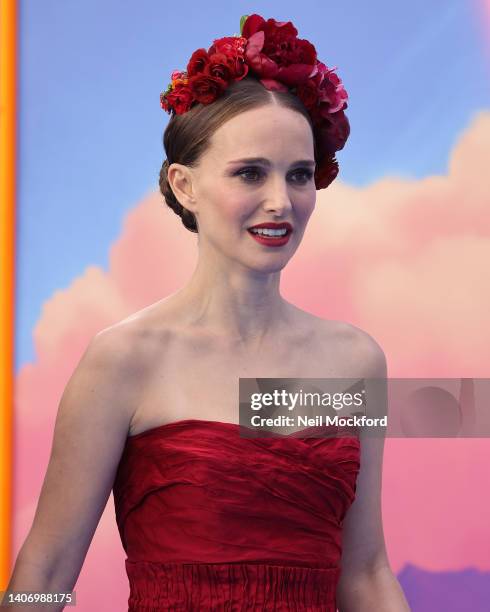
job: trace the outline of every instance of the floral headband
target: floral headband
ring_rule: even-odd
[[[299,97],[308,111],[314,127],[318,161],[314,176],[317,189],[326,188],[338,175],[338,163],[335,157],[336,151],[342,149],[349,135],[350,127],[344,111],[347,107],[347,94],[340,79],[334,72],[336,68],[329,68],[317,59],[316,48],[307,40],[297,38],[298,31],[291,22],[279,22],[271,18],[267,20],[257,14],[241,16],[240,25],[240,35],[216,39],[207,51],[203,48],[197,49],[192,55],[185,71],[172,71],[172,80],[165,91],[160,94],[160,105],[167,113],[184,114],[197,103],[210,104],[222,94],[230,83],[243,79],[246,75],[253,75],[270,91],[290,91]]]

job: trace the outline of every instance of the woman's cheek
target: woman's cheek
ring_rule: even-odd
[[[316,189],[315,192],[307,197],[305,199],[302,206],[303,214],[307,219],[310,217],[315,208],[316,202]]]

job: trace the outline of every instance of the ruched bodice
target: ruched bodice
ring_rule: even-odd
[[[129,611],[206,610],[312,610],[335,612],[335,593],[340,573],[342,521],[355,496],[357,477],[360,465],[360,443],[356,436],[304,438],[305,431],[265,438],[241,438],[238,424],[192,419],[187,419],[156,427],[128,438],[117,472],[113,489],[117,525],[127,557],[126,566],[130,587]]]

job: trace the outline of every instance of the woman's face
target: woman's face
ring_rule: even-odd
[[[316,200],[314,146],[313,136],[309,123],[300,113],[280,106],[271,104],[260,108],[247,111],[229,120],[213,134],[209,147],[203,155],[198,166],[191,169],[192,187],[195,204],[193,211],[197,218],[200,247],[211,247],[220,253],[255,270],[270,271],[281,269],[298,248]],[[268,222],[277,223],[288,222],[293,227],[286,239],[256,237],[248,230],[252,226]]]

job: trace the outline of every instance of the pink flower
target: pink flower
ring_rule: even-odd
[[[318,62],[312,78],[318,87],[319,97],[322,102],[328,103],[328,112],[333,113],[341,109],[346,108],[344,105],[349,97],[340,79],[334,72],[335,68],[329,69],[323,62]]]

